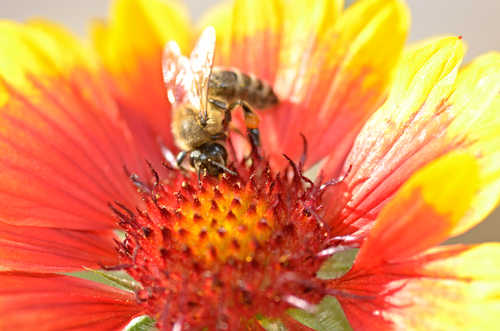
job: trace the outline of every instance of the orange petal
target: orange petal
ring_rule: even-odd
[[[161,63],[161,56],[163,48],[168,40],[176,40],[184,54],[189,53],[191,41],[190,25],[186,9],[180,2],[167,0],[161,1],[135,0],[117,0],[113,2],[109,23],[95,22],[92,27],[92,41],[106,68],[112,73],[113,79],[109,84],[113,89],[122,109],[134,132],[145,145],[150,144],[156,146],[155,137],[160,134],[167,145],[173,146],[173,142],[170,127],[170,107],[163,82]]]
[[[326,216],[339,234],[354,233],[363,233],[370,227],[380,211],[407,178],[422,166],[452,150],[463,151],[475,156],[481,163],[480,178],[484,178],[484,194],[489,193],[490,197],[484,201],[484,205],[477,208],[473,205],[461,228],[457,227],[455,231],[460,232],[481,220],[494,206],[499,198],[498,169],[494,160],[496,148],[493,144],[498,134],[496,120],[486,124],[483,118],[492,118],[494,100],[500,89],[500,57],[496,62],[477,66],[464,77],[455,82],[462,57],[462,48],[459,38],[450,38],[438,42],[415,53],[404,62],[397,75],[393,90],[388,100],[367,123],[357,138],[345,165],[345,169],[352,164],[352,170],[346,180],[331,192],[331,207]],[[337,172],[337,162],[326,164],[327,173],[331,176]]]
[[[101,77],[90,53],[73,37],[57,26],[38,21],[25,26],[7,22],[0,23],[1,40],[0,47],[0,217],[3,222],[31,226],[43,226],[78,229],[99,229],[115,227],[116,222],[107,206],[107,202],[117,200],[127,203],[135,203],[135,193],[123,170],[124,164],[132,171],[142,175],[144,167],[137,148],[121,118],[115,103],[101,82]]]
[[[0,272],[0,330],[31,330],[35,329],[48,330],[121,330],[131,319],[140,314],[141,310],[140,306],[136,304],[134,295],[103,284],[92,282],[78,278],[59,275],[47,274],[43,275],[18,272]]]
[[[119,264],[118,258],[112,238],[115,237],[112,231],[80,231],[64,230],[48,228],[10,225],[0,222],[0,264],[5,268],[37,272],[67,272],[83,270],[87,268],[99,268],[101,264],[109,266]]]

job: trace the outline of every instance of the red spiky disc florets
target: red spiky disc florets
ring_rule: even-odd
[[[155,184],[150,188],[134,179],[143,192],[147,210],[133,212],[122,206],[113,208],[126,232],[126,239],[119,245],[122,267],[143,286],[136,294],[138,299],[150,316],[156,318],[159,329],[169,329],[180,325],[191,330],[214,329],[235,329],[255,323],[255,315],[277,316],[292,307],[318,303],[325,295],[324,282],[316,278],[316,273],[327,257],[317,254],[328,247],[329,227],[317,218],[321,203],[321,191],[316,184],[306,179],[292,163],[292,170],[286,177],[274,172],[255,156],[254,159],[233,167],[237,175],[223,174],[220,179],[204,177],[200,183],[178,170],[170,168],[166,179],[161,181],[155,173]]]

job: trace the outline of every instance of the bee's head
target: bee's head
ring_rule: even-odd
[[[221,172],[225,171],[230,173],[233,175],[237,174],[225,167],[227,160],[227,152],[224,146],[218,143],[209,143],[201,146],[195,150],[190,153],[190,163],[192,167],[196,170],[199,179],[204,171],[211,176],[218,177]]]

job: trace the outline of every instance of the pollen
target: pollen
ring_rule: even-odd
[[[208,176],[199,181],[188,173],[168,167],[163,179],[153,170],[153,185],[140,184],[135,175],[134,182],[143,194],[144,210],[133,211],[118,203],[112,207],[126,233],[126,239],[118,244],[122,268],[142,285],[136,293],[137,300],[157,322],[158,329],[170,329],[185,323],[192,330],[214,330],[224,323],[231,330],[257,323],[256,315],[278,316],[294,306],[295,301],[316,304],[326,295],[324,280],[317,279],[316,273],[327,258],[319,252],[329,247],[329,234],[318,215],[321,210],[321,186],[308,180],[293,163],[289,173],[282,174],[273,172],[260,158],[233,166],[236,175],[223,174],[218,178]]]

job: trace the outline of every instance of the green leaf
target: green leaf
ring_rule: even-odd
[[[268,331],[287,331],[286,327],[283,324],[280,320],[271,318],[267,318],[259,314],[255,316],[260,323],[263,328]]]
[[[336,298],[327,296],[318,306],[316,313],[312,314],[299,309],[292,309],[286,312],[299,322],[312,329],[319,331],[352,331],[352,328],[349,323],[340,304]]]
[[[124,331],[150,331],[157,330],[156,326],[155,328],[156,321],[148,316],[141,316],[132,320],[123,330]]]
[[[347,249],[347,250],[336,253],[327,261],[317,273],[317,277],[321,279],[334,279],[340,277],[349,271],[353,264],[359,250],[360,249]]]

